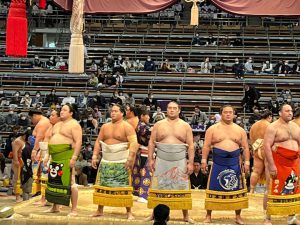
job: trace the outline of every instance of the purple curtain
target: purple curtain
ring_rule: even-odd
[[[162,10],[171,6],[177,2],[177,0],[85,0],[85,4],[84,13],[88,13],[123,14],[125,13],[136,14],[149,13]],[[70,11],[72,10],[73,0],[54,0],[54,2],[64,9]]]
[[[211,0],[215,5],[224,10],[234,14],[246,15],[269,16],[300,16],[300,0]]]

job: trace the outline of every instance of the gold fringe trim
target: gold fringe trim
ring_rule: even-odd
[[[41,185],[41,195],[44,196],[45,196],[45,192],[47,187],[47,185],[43,183]]]
[[[236,191],[224,192],[220,191],[216,191],[207,189],[205,192],[206,192],[206,197],[209,194],[215,195],[230,196],[243,194],[247,193],[247,189],[243,189]]]
[[[164,204],[168,206],[172,210],[190,210],[192,209],[192,205],[191,190],[157,190],[149,189],[148,204],[148,208],[154,208],[159,204]],[[157,195],[161,195],[163,196],[165,195],[167,197],[160,197]]]
[[[133,197],[132,193],[133,189],[132,187],[117,187],[115,188],[111,187],[107,187],[95,185],[94,188],[95,190],[93,194],[93,203],[97,205],[109,206],[116,207],[132,207],[133,205]],[[122,194],[116,194],[119,192],[124,193]],[[125,194],[126,192],[129,194]]]
[[[283,195],[285,196],[279,195],[268,195],[267,210],[267,214],[270,215],[286,215],[299,214],[300,212],[300,194],[297,194],[293,195]],[[292,200],[289,202],[285,202],[289,200]]]
[[[244,198],[230,199],[218,199],[206,198],[205,201],[205,209],[208,210],[238,210],[248,208],[248,197],[242,197]]]
[[[41,184],[39,183],[35,183],[35,181],[32,185],[32,193],[33,195],[40,191],[41,191]]]

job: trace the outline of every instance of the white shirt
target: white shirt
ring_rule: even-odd
[[[67,103],[74,104],[75,102],[75,98],[70,96],[71,97],[67,97],[63,98],[62,105],[65,105]]]

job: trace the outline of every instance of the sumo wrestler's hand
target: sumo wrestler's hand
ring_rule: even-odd
[[[154,166],[155,166],[155,162],[154,159],[149,159],[148,157],[148,167],[151,173],[153,173],[155,169]]]
[[[134,165],[134,160],[132,159],[127,159],[126,163],[125,164],[125,168],[129,170],[132,170]]]
[[[187,172],[185,172],[189,175],[191,175],[192,174],[194,170],[194,166],[192,162],[189,162],[187,165]]]
[[[202,159],[201,162],[201,172],[206,175],[208,172],[208,168],[207,161],[204,159]]]
[[[276,164],[272,164],[272,166],[270,163],[269,167],[269,171],[270,175],[272,178],[273,179],[275,179],[277,176],[277,169],[275,165]]]
[[[70,161],[70,165],[69,163],[70,168],[74,168],[75,166],[76,160],[72,158]]]

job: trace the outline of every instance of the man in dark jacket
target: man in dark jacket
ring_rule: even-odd
[[[254,86],[250,86],[247,84],[245,84],[244,87],[245,95],[244,93],[244,98],[242,100],[242,104],[245,109],[249,112],[253,112],[253,107],[255,106],[259,108],[260,108],[258,101],[260,97],[260,93]]]

